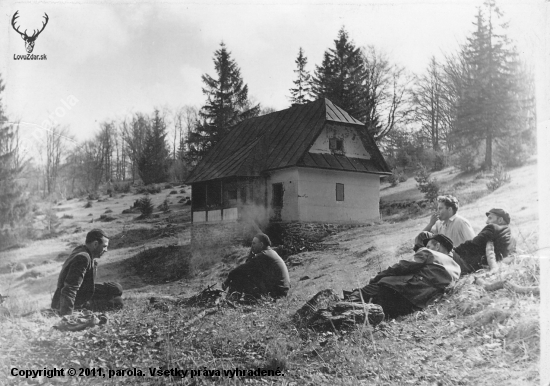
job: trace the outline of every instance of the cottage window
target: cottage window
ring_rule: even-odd
[[[343,150],[343,139],[331,138],[329,140],[329,149],[332,151],[337,151],[342,152]]]
[[[206,185],[204,184],[193,184],[191,195],[193,206],[193,210],[204,209],[206,208]]]
[[[222,188],[221,181],[209,181],[206,185],[206,205],[208,209],[220,208],[222,205]]]
[[[227,191],[229,201],[230,200],[237,200],[237,189],[235,188]]]
[[[273,184],[272,185],[272,195],[273,193],[272,199],[272,203],[273,207],[283,207],[283,196],[284,192],[282,183],[275,183]]]
[[[344,201],[344,184],[338,183],[336,183],[336,201]]]

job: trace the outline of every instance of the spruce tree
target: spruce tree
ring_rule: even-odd
[[[213,146],[228,133],[231,127],[244,119],[257,116],[260,110],[259,103],[251,108],[248,98],[248,87],[244,82],[241,76],[240,69],[223,42],[215,53],[213,58],[216,72],[215,78],[205,73],[201,78],[204,84],[203,93],[207,98],[207,102],[201,109],[199,113],[200,120],[188,139],[189,145],[189,157],[195,159],[200,158]]]
[[[456,134],[460,142],[471,144],[483,140],[485,144],[485,159],[484,166],[487,170],[492,168],[493,160],[493,145],[496,139],[509,137],[524,124],[522,117],[521,84],[522,80],[517,52],[506,36],[506,24],[497,25],[502,16],[494,0],[487,0],[479,10],[474,24],[477,29],[469,39],[465,52],[465,59],[469,69],[465,83],[464,93],[459,102]]]
[[[166,125],[163,118],[155,108],[153,119],[151,121],[151,127],[146,136],[142,153],[138,161],[138,168],[140,176],[145,184],[165,182],[168,178],[168,170],[170,162],[170,152],[166,140]]]
[[[305,68],[307,63],[307,59],[304,54],[303,49],[300,47],[297,59],[294,61],[297,65],[297,69],[293,71],[297,74],[297,79],[293,81],[295,87],[290,89],[291,95],[290,99],[291,103],[296,104],[303,104],[310,101],[311,91],[311,77],[309,73]]]
[[[334,103],[345,110],[357,119],[364,119],[366,113],[363,92],[363,86],[367,75],[361,50],[355,46],[353,41],[350,40],[347,31],[342,27],[339,32],[336,40],[334,40],[334,47],[325,52],[321,66],[316,66],[315,74],[313,78],[313,84],[312,91],[316,98],[326,97]]]

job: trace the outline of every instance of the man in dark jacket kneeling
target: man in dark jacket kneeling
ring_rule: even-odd
[[[247,262],[237,267],[231,271],[222,286],[223,290],[227,289],[228,293],[236,293],[250,295],[254,297],[259,297],[265,295],[269,295],[275,298],[284,297],[290,288],[290,283],[288,270],[283,260],[271,247],[271,242],[268,236],[260,232],[253,238],[251,252]]]
[[[109,239],[105,232],[100,229],[92,229],[86,236],[85,245],[78,246],[72,252],[63,265],[58,279],[57,288],[52,299],[51,308],[55,310],[62,316],[71,314],[76,309],[85,308],[95,311],[103,311],[122,308],[122,286],[117,283],[108,282],[95,284],[97,261],[108,249]]]
[[[423,240],[424,247],[419,248],[414,255],[412,261],[402,260],[391,267],[379,273],[364,287],[345,294],[345,300],[356,302],[370,302],[381,305],[386,317],[393,318],[411,313],[422,309],[446,290],[454,285],[460,276],[460,267],[453,259],[450,254],[453,248],[453,243],[449,238],[441,234],[438,234]]]

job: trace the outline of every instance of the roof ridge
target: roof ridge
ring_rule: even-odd
[[[357,128],[364,125],[325,96],[316,100],[301,104],[294,104],[285,109],[244,120],[235,125],[231,129],[205,156],[192,171],[186,182],[193,183],[221,178],[236,177],[258,177],[264,171],[296,166],[303,163],[313,143],[327,123],[332,122],[342,125],[351,125]],[[368,170],[386,172],[388,168],[380,154],[375,154],[373,162],[381,165],[365,167],[361,161],[340,160],[335,157],[328,157],[325,161],[319,160],[325,167],[335,167],[339,169]],[[377,146],[370,137],[364,141],[366,148],[373,147],[377,150]]]

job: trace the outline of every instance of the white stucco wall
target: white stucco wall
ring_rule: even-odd
[[[283,207],[281,213],[281,219],[284,221],[296,221],[300,220],[299,216],[298,199],[298,171],[296,167],[291,169],[285,169],[278,171],[272,173],[268,182],[268,187],[267,191],[268,195],[268,208],[271,209],[272,198],[273,198],[272,184],[277,183],[282,183],[284,191],[283,198]]]
[[[298,168],[298,177],[299,181],[298,196],[299,220],[305,222],[355,223],[363,223],[379,219],[379,201],[380,179],[379,175],[306,168]],[[336,201],[336,183],[344,184],[344,201]]]
[[[268,183],[268,204],[271,209],[272,195],[271,183],[283,183],[284,194],[281,215],[281,221],[323,222],[332,223],[363,223],[379,219],[379,199],[380,179],[379,175],[307,168],[293,168],[277,171],[272,173]],[[344,201],[336,201],[336,183],[344,184]]]
[[[308,152],[315,153],[331,153],[329,146],[329,139],[332,138],[343,139],[343,144],[344,154],[348,157],[366,159],[372,158],[365,148],[357,133],[357,128],[347,127],[331,124],[326,124],[322,131]]]

